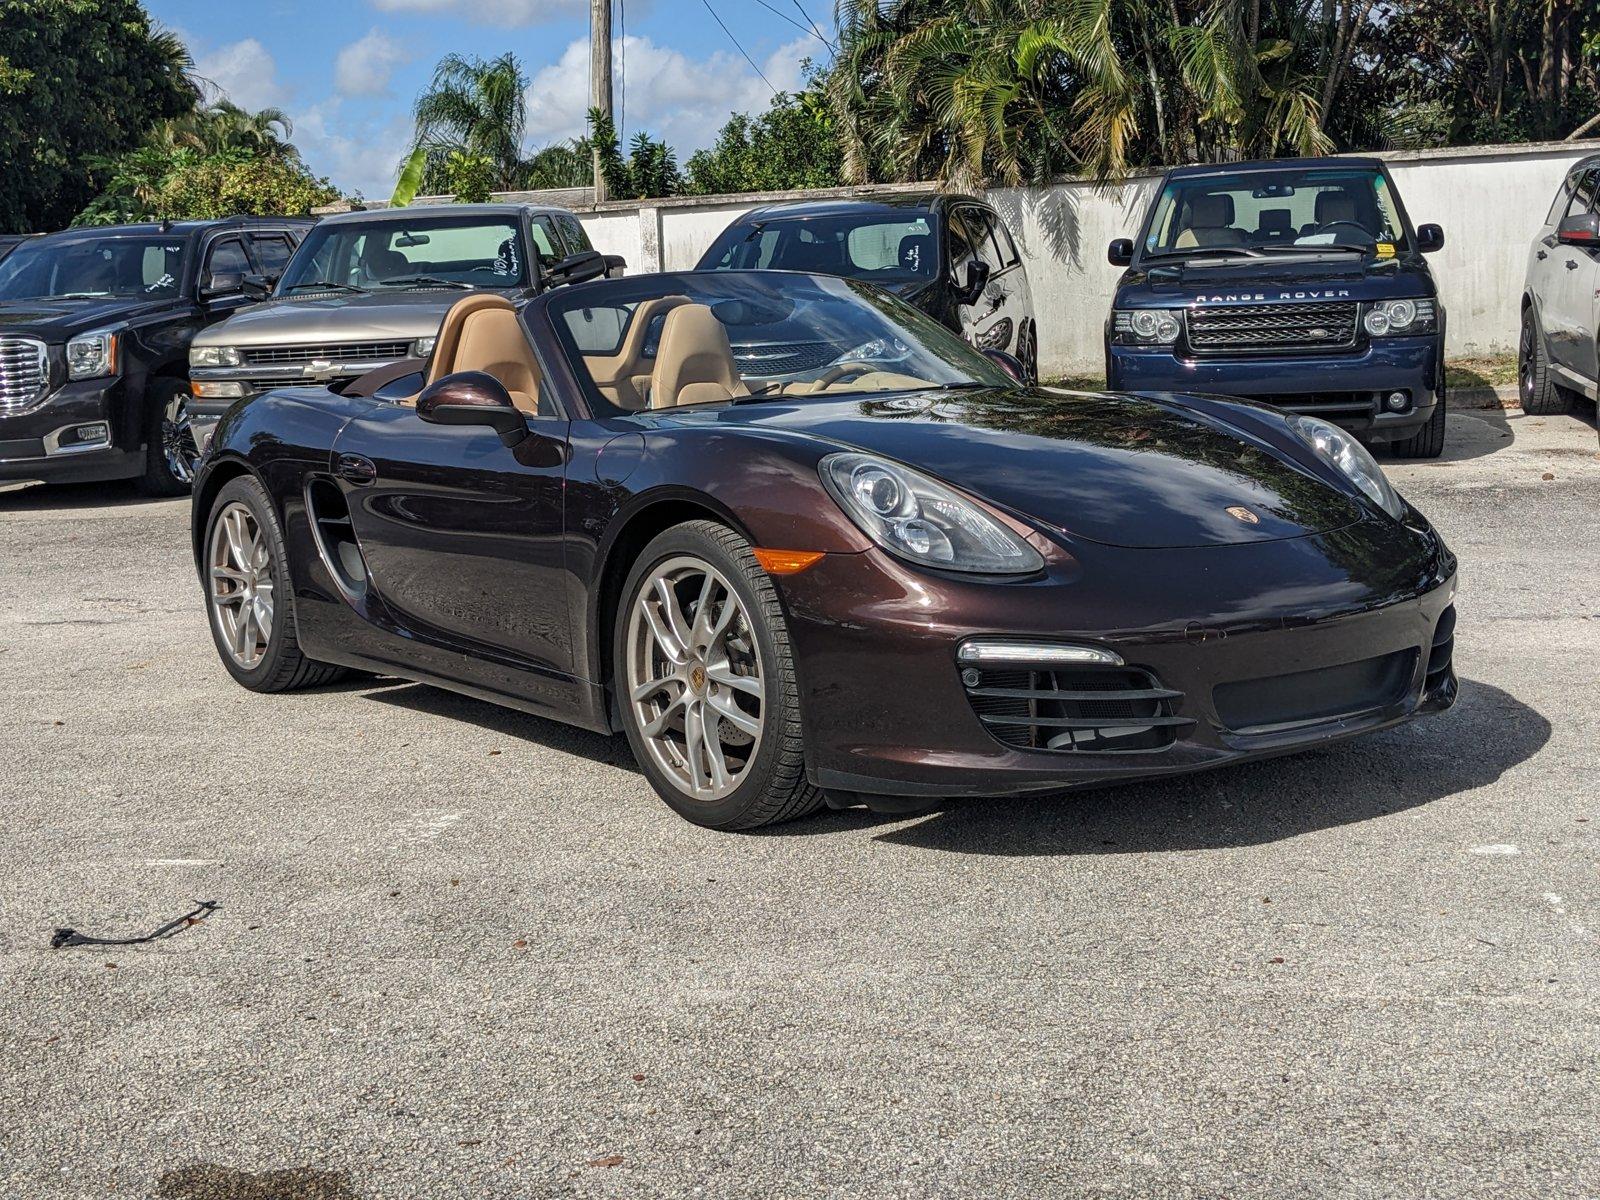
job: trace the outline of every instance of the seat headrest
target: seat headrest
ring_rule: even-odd
[[[726,330],[707,305],[690,303],[673,308],[666,316],[661,333],[651,385],[650,406],[656,408],[715,401],[750,394],[737,371]]]
[[[1287,234],[1294,231],[1291,210],[1286,208],[1263,209],[1259,215],[1258,230],[1263,233],[1276,234]]]
[[[441,322],[434,353],[430,361],[427,378],[429,384],[455,371],[458,350],[466,318],[475,312],[493,309],[500,309],[514,313],[515,307],[506,297],[490,292],[476,292],[467,295],[452,305]]]
[[[1218,228],[1232,225],[1235,215],[1235,208],[1232,196],[1224,194],[1208,194],[1196,197],[1191,202],[1191,212],[1190,227],[1195,228]]]
[[[1354,198],[1348,192],[1342,191],[1326,191],[1318,194],[1315,203],[1315,219],[1320,226],[1340,222],[1354,222],[1356,218],[1356,206]]]
[[[482,371],[492,376],[506,387],[515,405],[525,412],[536,413],[538,408],[539,372],[521,324],[513,310],[491,307],[470,312],[464,321],[455,355],[454,371]]]
[[[369,277],[380,280],[400,277],[412,271],[410,261],[398,251],[388,247],[374,246],[364,252],[361,260],[362,268]]]
[[[903,236],[899,244],[898,260],[901,267],[915,274],[930,277],[935,273],[937,257],[937,242],[932,234],[912,234]]]

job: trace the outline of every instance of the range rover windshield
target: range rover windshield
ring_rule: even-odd
[[[1168,184],[1158,200],[1144,246],[1144,258],[1187,258],[1351,251],[1388,256],[1407,248],[1406,232],[1390,183],[1382,173],[1369,168],[1315,167],[1178,179]]]
[[[0,302],[33,299],[143,298],[156,299],[175,297],[178,293],[186,247],[184,239],[167,236],[145,237],[103,233],[83,236],[56,236],[26,241],[0,262]]]
[[[305,295],[318,290],[374,292],[426,288],[461,290],[472,288],[511,289],[527,286],[526,252],[515,219],[451,216],[444,209],[439,216],[421,215],[406,221],[388,220],[328,222],[313,229],[289,263],[278,287],[278,295]]]
[[[856,280],[781,272],[729,272],[637,276],[562,290],[551,299],[547,312],[595,412],[638,411],[781,398],[803,402],[807,397],[1015,386],[1000,367],[924,314],[878,288]]]

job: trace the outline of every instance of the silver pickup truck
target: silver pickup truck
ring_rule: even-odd
[[[553,287],[623,273],[623,259],[597,253],[577,218],[565,209],[517,204],[427,205],[326,217],[310,232],[278,278],[247,276],[246,286],[264,299],[195,337],[189,356],[191,392],[186,418],[198,451],[203,451],[218,420],[236,401],[277,388],[309,383],[324,385],[349,379],[402,360],[429,356],[442,317],[464,290],[490,290],[516,300]]]

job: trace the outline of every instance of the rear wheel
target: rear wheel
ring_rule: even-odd
[[[211,631],[223,664],[238,683],[257,692],[279,692],[329,683],[344,675],[344,668],[313,661],[301,653],[295,631],[292,587],[282,533],[265,490],[255,479],[246,476],[233,479],[221,488],[207,521],[204,567]]]
[[[1547,352],[1534,310],[1531,306],[1524,310],[1519,345],[1518,381],[1520,402],[1524,412],[1533,415],[1557,415],[1571,410],[1572,395],[1557,384],[1551,376]]]
[[[1447,399],[1446,393],[1441,389],[1428,421],[1409,437],[1398,439],[1391,443],[1392,452],[1396,458],[1413,459],[1438,458],[1442,452],[1445,438]]]
[[[141,490],[151,496],[171,496],[185,494],[191,489],[198,452],[188,415],[189,389],[181,380],[151,380],[149,387],[149,401],[145,432],[145,468],[140,481]]]
[[[627,578],[615,625],[614,680],[625,729],[636,758],[658,794],[685,819],[713,829],[746,829],[805,816],[823,805],[823,797],[806,779],[796,677],[787,628],[775,589],[742,537],[722,525],[695,520],[665,531],[646,547]]]

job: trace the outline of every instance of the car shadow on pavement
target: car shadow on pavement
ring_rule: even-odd
[[[1393,814],[1491,783],[1538,752],[1550,738],[1551,726],[1540,714],[1496,687],[1463,679],[1456,708],[1416,723],[1320,750],[1196,774],[1036,798],[1006,798],[945,802],[935,811],[877,834],[878,841],[925,849],[1006,856],[1110,854],[1208,850],[1265,844]],[[773,830],[805,834],[857,823],[858,813],[852,811]],[[858,814],[874,824],[897,819]]]
[[[130,508],[171,503],[175,500],[188,504],[188,496],[170,497],[155,497],[143,494],[133,481],[110,481],[75,484],[29,484],[19,487],[0,487],[0,512],[26,512],[61,511],[107,507]]]
[[[358,1195],[344,1172],[328,1172],[306,1167],[299,1167],[253,1173],[208,1163],[198,1163],[164,1173],[158,1180],[152,1200],[358,1200]]]

